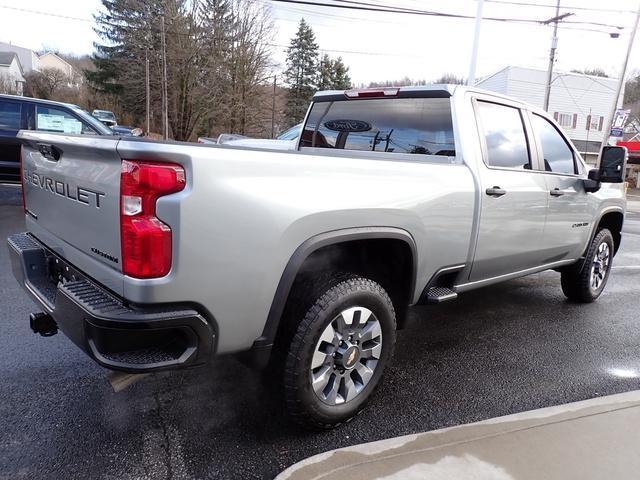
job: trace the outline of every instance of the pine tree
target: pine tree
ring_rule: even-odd
[[[324,54],[320,62],[318,78],[318,90],[328,90],[333,89],[334,79],[334,63],[327,54]]]
[[[287,120],[291,125],[301,121],[305,114],[310,100],[317,88],[318,72],[318,48],[313,31],[303,18],[301,19],[298,30],[287,51],[285,78],[289,86],[286,109]]]
[[[350,89],[352,85],[351,79],[348,73],[349,69],[344,63],[341,57],[339,57],[333,61],[332,70],[333,70],[332,81],[332,89],[343,90]]]

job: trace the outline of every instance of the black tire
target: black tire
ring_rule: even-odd
[[[308,427],[328,429],[348,421],[361,411],[377,385],[385,367],[393,354],[396,329],[395,313],[391,300],[383,288],[372,280],[356,276],[347,276],[338,274],[311,298],[306,299],[311,306],[306,312],[290,342],[284,366],[284,396],[288,412],[296,422]],[[345,329],[355,328],[357,315],[358,324],[369,326],[375,321],[376,332],[381,330],[379,356],[367,381],[360,384],[352,379],[361,379],[357,370],[363,368],[359,364],[368,365],[369,360],[364,358],[365,344],[375,342],[363,340],[358,351],[357,340],[352,340],[352,336],[341,336],[335,322],[341,321]],[[359,385],[360,390],[351,398],[334,393],[335,402],[342,399],[342,403],[334,404],[328,399],[322,400],[312,385],[312,376],[319,370],[326,372],[325,378],[335,378],[326,386],[331,391],[330,384],[337,390],[348,380],[350,386]],[[320,345],[327,350],[324,363],[313,370],[312,363]],[[334,341],[338,346],[320,340],[331,329]],[[344,322],[343,315],[355,309],[351,326]],[[361,324],[362,312],[370,312],[371,316]],[[339,354],[339,350],[349,353],[350,360]],[[353,338],[366,338],[358,334],[354,333]],[[350,350],[343,350],[348,345]]]
[[[612,264],[614,249],[614,241],[611,232],[607,229],[602,229],[594,237],[587,250],[583,259],[577,263],[565,269],[561,273],[561,281],[562,291],[569,300],[582,303],[589,303],[593,302],[600,296],[604,289],[608,280]],[[605,245],[608,252],[608,261],[605,268],[599,267],[593,263],[600,263],[598,255],[603,255],[600,251],[602,245]],[[603,275],[601,280],[595,286],[593,275],[594,271],[601,271]]]

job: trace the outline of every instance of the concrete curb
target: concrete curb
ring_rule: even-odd
[[[275,480],[316,480],[340,477],[352,480],[369,479],[399,480],[490,479],[495,480],[532,479],[613,479],[638,478],[640,468],[640,391],[630,392],[526,412],[444,429],[369,443],[327,452],[302,461],[292,466],[279,475]]]

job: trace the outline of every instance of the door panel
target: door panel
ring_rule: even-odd
[[[549,194],[549,204],[542,246],[545,252],[545,263],[576,258],[581,254],[590,231],[590,223],[593,217],[589,195],[585,192],[582,179],[576,175],[579,173],[575,152],[558,128],[549,120],[537,114],[531,114],[531,124],[540,157],[540,165],[547,173],[543,173]]]
[[[562,260],[576,258],[581,255],[589,234],[593,217],[588,195],[584,190],[582,180],[576,176],[544,175],[549,194],[549,205],[543,240],[546,259],[546,263]]]
[[[531,154],[532,147],[520,108],[491,102],[476,101],[476,115],[481,135],[484,163],[480,166],[481,202],[480,221],[473,265],[470,276],[470,281],[482,280],[538,266],[543,263],[543,254],[540,249],[547,212],[548,190],[543,175],[532,172],[537,164],[531,160],[537,157]]]
[[[540,251],[546,214],[548,192],[543,176],[525,172],[515,172],[485,169],[482,175],[482,200],[480,224],[475,256],[470,279],[474,281],[497,276],[537,266],[544,262]],[[488,196],[485,189],[500,186],[506,193],[499,197]]]

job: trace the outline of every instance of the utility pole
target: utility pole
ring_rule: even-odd
[[[614,117],[616,112],[620,95],[624,84],[628,63],[633,46],[634,41],[640,20],[640,4],[639,4],[633,29],[631,33],[626,54],[621,71],[619,75],[618,83],[615,96],[613,102],[610,115],[608,118],[601,147],[600,154],[598,158],[598,164],[602,155],[602,149],[608,142]]]
[[[274,75],[273,80],[273,85],[272,106],[271,127],[271,138],[274,138],[275,132],[275,119],[276,97],[277,76],[275,75]]]
[[[168,139],[168,93],[167,88],[166,47],[165,24],[165,17],[163,13],[162,17],[161,32],[162,56],[162,62],[163,66],[162,77],[162,94],[163,138],[164,140]]]
[[[547,25],[554,22],[554,27],[550,52],[549,63],[545,88],[544,103],[543,109],[548,112],[550,94],[555,56],[558,42],[557,33],[558,25],[559,21],[573,14],[572,13],[568,13],[561,15],[559,14],[560,8],[560,0],[557,0],[556,11],[554,17],[541,23]]]
[[[145,70],[146,104],[146,135],[149,135],[150,131],[150,82],[149,67],[148,48],[145,48]]]
[[[475,24],[474,41],[472,49],[472,53],[469,73],[467,81],[467,86],[472,86],[475,84],[476,70],[478,52],[479,48],[479,44],[481,24],[484,0],[477,0],[478,4],[477,5],[476,19]]]

